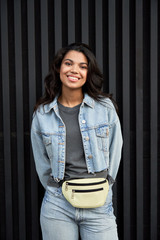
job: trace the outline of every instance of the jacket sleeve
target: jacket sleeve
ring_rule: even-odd
[[[108,176],[109,182],[110,184],[114,183],[116,178],[119,167],[120,162],[121,158],[122,145],[123,143],[121,129],[120,122],[118,117],[115,111],[114,112],[114,121],[111,125],[110,127],[109,142],[109,163]]]
[[[36,113],[35,113],[33,117],[31,128],[31,140],[33,153],[36,169],[37,173],[42,184],[44,188],[46,188],[48,179],[51,172],[50,161],[47,155],[45,147],[43,141],[41,133],[39,129],[37,116]]]

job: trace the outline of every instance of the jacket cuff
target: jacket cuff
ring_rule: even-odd
[[[115,183],[115,180],[109,175],[107,175],[107,179],[109,183],[109,185],[111,185]]]

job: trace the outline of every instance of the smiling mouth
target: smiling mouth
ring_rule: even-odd
[[[75,82],[79,80],[79,78],[71,76],[67,76],[70,81]]]

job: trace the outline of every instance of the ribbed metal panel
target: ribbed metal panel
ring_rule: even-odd
[[[22,48],[21,17],[21,1],[17,0],[14,5],[14,29],[15,37],[14,35],[15,41],[15,75],[16,93],[15,91],[16,97],[16,126],[17,132],[16,130],[17,140],[17,179],[18,183],[17,187],[18,193],[18,222],[19,230],[20,228],[19,235],[20,239],[26,239],[26,227],[25,220],[26,222],[25,207],[25,184],[24,178],[25,174],[24,167],[24,161],[21,160],[24,159],[24,139],[23,134],[24,130],[23,123],[23,90],[22,73],[23,69],[22,68]]]
[[[131,226],[130,228],[131,223],[130,219],[131,215],[131,205],[130,198],[131,198],[130,194],[131,190],[130,181],[130,139],[130,106],[130,1],[126,0],[123,1],[122,12],[122,29],[123,29],[122,33],[122,37],[123,59],[122,57],[123,65],[123,94],[123,105],[123,109],[125,109],[125,111],[123,111],[123,136],[124,140],[123,153],[123,159],[125,159],[125,161],[123,161],[123,172],[126,174],[123,174],[123,186],[125,190],[124,192],[123,190],[123,208],[124,206],[123,213],[123,223],[124,239],[131,239]]]
[[[62,4],[61,2],[63,1],[59,0],[55,0],[54,3],[54,10],[53,8],[55,19],[55,25],[53,25],[54,29],[55,39],[55,52],[60,48],[62,47]]]
[[[82,33],[81,41],[86,43],[87,45],[89,42],[89,22],[88,17],[89,19],[88,13],[89,9],[88,11],[88,0],[81,0],[81,25],[82,31],[81,35]]]
[[[48,72],[51,62],[56,51],[61,47],[75,41],[89,44],[96,56],[100,68],[104,75],[104,91],[112,93],[117,101],[119,108],[119,115],[122,127],[124,142],[122,160],[114,189],[114,196],[113,200],[118,226],[119,240],[155,240],[160,239],[160,205],[158,200],[160,196],[159,184],[160,159],[159,142],[160,130],[160,115],[158,109],[160,105],[160,85],[158,81],[160,74],[160,49],[158,43],[160,39],[160,5],[158,0],[122,0],[118,1],[112,0],[30,0],[26,1],[22,0],[0,0],[0,42],[1,46],[0,51],[0,89],[0,108],[1,112],[0,121],[0,231],[0,239],[5,240],[18,239],[22,240],[29,239],[41,239],[41,234],[39,220],[39,213],[44,191],[37,178],[30,143],[30,126],[32,118],[34,104],[43,92],[44,78]]]
[[[135,83],[136,91],[136,141],[136,193],[136,211],[137,217],[136,221],[137,231],[137,240],[143,239],[143,207],[144,207],[143,202],[143,170],[143,1],[141,0],[137,0],[136,3],[136,70],[135,68],[136,74],[136,79]]]
[[[27,10],[27,29],[28,37],[27,41],[28,45],[28,56],[27,54],[28,62],[28,76],[29,106],[29,120],[31,124],[31,122],[32,117],[34,104],[36,100],[36,53],[35,28],[35,22],[36,2],[32,1],[27,1],[26,12]],[[28,236],[32,239],[39,239],[38,225],[39,221],[37,219],[39,215],[38,210],[39,212],[38,205],[38,188],[36,175],[32,154],[31,149],[27,148],[30,152],[30,156],[29,154],[30,159],[28,159],[28,164],[30,164],[30,168],[27,170],[30,171],[28,178],[30,177],[30,179],[28,179],[30,183],[30,192],[29,190],[30,198],[30,218],[28,219],[30,222],[30,236]],[[41,85],[41,80],[40,83]]]
[[[2,138],[3,136],[4,157],[3,162],[4,160],[4,181],[2,181],[5,187],[4,188],[5,192],[3,192],[5,200],[4,205],[0,207],[5,209],[5,214],[1,219],[2,222],[5,221],[5,226],[8,231],[3,231],[4,237],[3,235],[3,239],[13,239],[13,209],[12,188],[12,177],[11,156],[11,126],[10,120],[11,122],[10,111],[10,94],[9,71],[9,53],[8,34],[9,36],[8,27],[8,17],[7,6],[8,8],[7,2],[5,0],[1,1],[1,51],[2,73],[2,100],[1,104],[3,103],[2,109],[3,113],[3,120],[2,125],[3,123]]]
[[[156,1],[152,1],[151,4],[150,14],[151,22],[151,32],[150,47],[150,78],[152,82],[151,81],[150,90],[150,110],[151,108],[150,115],[151,116],[150,123],[150,139],[151,137],[150,144],[151,167],[150,182],[151,186],[150,197],[150,228],[151,226],[150,234],[150,238],[152,239],[156,239],[158,235],[160,237],[159,229],[157,229],[159,207],[158,209],[158,170],[157,172],[158,166],[158,160],[157,162],[158,156],[158,122],[158,2]]]

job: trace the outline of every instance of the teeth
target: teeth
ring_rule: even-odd
[[[74,80],[78,80],[78,78],[69,76],[69,78],[73,79]]]

